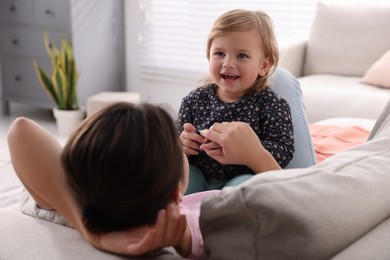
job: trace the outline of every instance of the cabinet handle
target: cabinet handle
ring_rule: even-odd
[[[21,80],[21,76],[17,75],[14,77],[15,81],[20,82]]]
[[[16,7],[13,5],[11,5],[9,9],[10,12],[15,12],[16,11]]]
[[[13,45],[18,45],[19,42],[18,39],[13,39],[12,42]]]
[[[51,10],[49,9],[48,8],[45,12],[46,15],[51,15],[49,16],[55,17],[55,13]]]

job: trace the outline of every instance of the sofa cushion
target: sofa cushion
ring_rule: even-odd
[[[390,215],[390,159],[390,119],[388,106],[384,120],[380,127],[375,127],[374,137],[368,142],[327,159],[321,164],[308,168],[269,172],[257,175],[250,180],[237,187],[225,188],[220,195],[202,202],[200,224],[205,243],[205,250],[211,259],[330,259],[388,219]],[[387,259],[390,248],[384,255],[378,256],[374,248],[366,247],[369,255],[377,259]]]
[[[356,117],[373,119],[377,119],[390,97],[390,92],[388,89],[380,88],[359,83],[360,77],[348,77],[337,75],[327,75],[319,74],[317,75],[312,75],[299,78],[303,94],[303,97],[309,122],[312,123],[322,120],[335,117]]]
[[[362,83],[381,87],[386,88],[390,88],[390,50],[388,50],[383,56],[370,67],[364,75],[364,77],[359,81]]]
[[[316,74],[320,73],[345,75],[354,76],[362,76],[371,65],[390,48],[390,36],[389,32],[390,24],[390,4],[374,4],[370,2],[357,4],[355,3],[328,3],[324,1],[318,4],[316,16],[313,23],[306,51],[306,59],[304,67],[304,75]]]

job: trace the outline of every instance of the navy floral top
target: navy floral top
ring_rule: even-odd
[[[262,144],[273,156],[281,167],[284,168],[289,163],[293,156],[294,149],[293,128],[290,108],[287,102],[276,94],[272,89],[268,88],[262,89],[259,94],[251,93],[247,94],[239,100],[234,102],[228,103],[223,102],[216,96],[216,84],[210,84],[210,85],[192,90],[182,101],[177,121],[179,134],[183,131],[183,124],[190,123],[195,126],[197,130],[208,129],[215,123],[236,121],[240,121],[248,123],[258,136]],[[229,180],[238,175],[246,173],[254,173],[251,169],[242,165],[222,165],[203,152],[198,155],[189,157],[189,162],[200,169],[203,173],[206,179],[222,179]]]

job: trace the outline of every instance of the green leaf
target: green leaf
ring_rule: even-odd
[[[43,40],[45,48],[50,58],[52,55],[52,44],[49,42],[48,35],[47,31],[44,31],[43,34]]]
[[[58,101],[59,99],[59,109],[68,110],[67,103],[68,96],[67,95],[67,81],[64,73],[59,67],[55,67],[53,70],[52,75],[52,81],[57,93]]]
[[[48,94],[49,96],[53,98],[56,104],[58,104],[58,101],[57,96],[55,92],[54,87],[51,80],[45,71],[39,66],[35,60],[34,59],[33,63],[37,76],[38,79],[40,83],[43,88]]]

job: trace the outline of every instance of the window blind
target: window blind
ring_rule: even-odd
[[[260,9],[268,13],[273,20],[275,33],[279,43],[287,42],[293,38],[307,38],[314,17],[317,0],[243,0],[239,1],[227,0],[139,0],[140,24],[138,42],[138,62],[140,77],[144,79],[150,79],[162,81],[183,81],[200,79],[206,75],[208,70],[206,55],[206,41],[208,33],[213,23],[219,15],[229,10],[238,8],[251,10]]]

